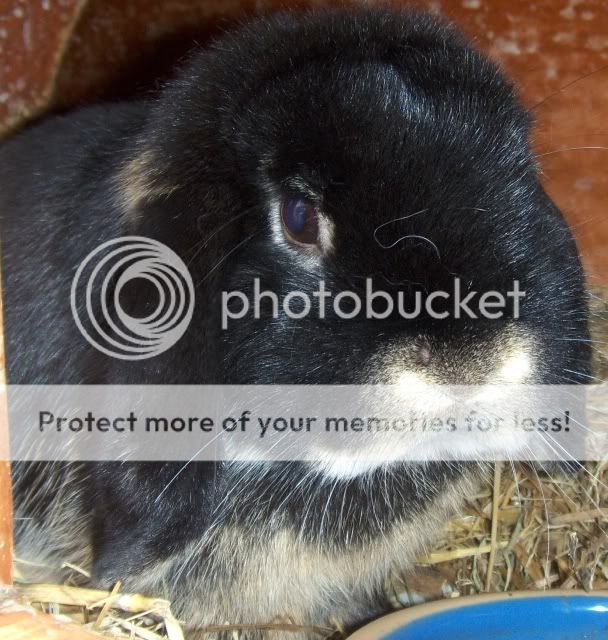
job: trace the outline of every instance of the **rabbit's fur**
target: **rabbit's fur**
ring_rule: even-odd
[[[10,140],[0,152],[0,181],[8,375],[10,383],[355,384],[391,383],[398,372],[418,370],[412,346],[423,336],[434,356],[424,373],[433,381],[474,385],[491,381],[506,352],[516,348],[532,360],[531,381],[542,383],[582,382],[589,368],[587,318],[582,271],[572,233],[542,188],[528,140],[531,118],[497,67],[469,44],[457,30],[424,13],[352,10],[277,16],[252,22],[196,54],[155,100],[88,108],[50,120]],[[187,625],[289,621],[305,625],[360,624],[381,601],[382,580],[392,567],[408,568],[475,484],[475,472],[465,464],[394,464],[340,477],[296,463],[257,465],[193,463],[155,500],[181,464],[16,465],[18,554],[51,565],[71,560],[92,565],[92,583],[107,586],[120,579],[126,589],[168,596]],[[132,234],[152,237],[170,246],[190,265],[198,303],[188,332],[169,352],[142,362],[117,361],[94,350],[79,333],[70,314],[69,289],[77,265],[105,239]],[[220,326],[220,293],[232,290],[251,291],[254,276],[277,294],[314,289],[320,277],[336,290],[357,290],[368,276],[389,292],[416,282],[429,290],[444,289],[455,275],[476,290],[506,290],[515,278],[527,293],[519,321],[362,320],[265,318],[236,321],[224,332]],[[308,256],[282,238],[277,221],[277,202],[296,189],[314,194],[331,228],[323,254]],[[379,243],[378,227],[401,216],[399,224]],[[145,311],[147,296],[132,293],[132,309]],[[390,248],[380,246],[414,235]]]

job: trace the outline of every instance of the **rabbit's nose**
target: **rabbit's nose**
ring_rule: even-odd
[[[427,344],[422,344],[417,348],[415,361],[418,366],[422,367],[426,367],[430,364],[432,357],[431,347]]]

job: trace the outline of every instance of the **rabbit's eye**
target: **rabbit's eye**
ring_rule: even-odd
[[[283,202],[281,210],[281,216],[285,234],[290,241],[296,244],[308,246],[317,245],[319,240],[318,219],[318,215],[316,206],[310,202],[302,198],[290,198]]]

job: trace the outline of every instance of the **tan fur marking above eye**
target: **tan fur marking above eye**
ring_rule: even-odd
[[[127,213],[132,213],[141,204],[152,200],[169,196],[178,189],[179,185],[163,184],[160,164],[153,150],[148,149],[140,153],[128,162],[118,174],[116,178],[121,204]]]

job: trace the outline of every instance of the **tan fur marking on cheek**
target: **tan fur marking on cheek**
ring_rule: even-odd
[[[145,202],[169,196],[178,189],[180,185],[171,185],[163,184],[161,178],[160,163],[151,149],[142,152],[130,161],[126,165],[119,173],[116,179],[122,205],[128,213],[136,210],[138,206]]]

